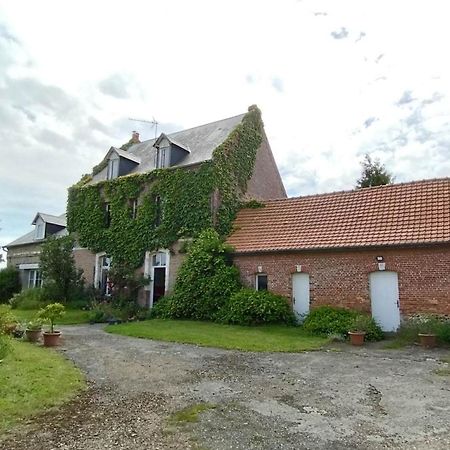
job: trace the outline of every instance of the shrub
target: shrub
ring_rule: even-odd
[[[10,334],[12,327],[12,325],[16,325],[18,323],[16,318],[11,311],[10,307],[6,305],[0,305],[0,335]]]
[[[55,321],[60,318],[65,314],[65,306],[60,303],[53,303],[48,305],[44,308],[39,311],[36,318],[42,319],[42,321],[50,323],[50,332],[54,334],[54,329]]]
[[[425,333],[436,334],[439,342],[444,343],[450,343],[450,320],[448,317],[428,314],[417,314],[403,321],[398,331],[397,336],[402,342],[411,344],[417,340],[419,333]]]
[[[311,311],[306,318],[303,325],[305,330],[318,335],[322,335],[339,334],[345,336],[354,326],[355,320],[362,315],[360,312],[343,308],[327,306],[321,306]],[[367,316],[366,323],[366,340],[380,340],[384,337],[380,328],[373,319]]]
[[[219,316],[219,321],[232,324],[250,325],[282,323],[283,324],[295,324],[295,317],[285,297],[266,291],[256,291],[252,289],[242,289],[234,294],[221,310]]]
[[[46,305],[45,297],[45,293],[43,289],[39,288],[29,288],[15,294],[10,300],[10,304],[11,308],[15,309],[30,310],[42,308]]]
[[[200,320],[214,320],[221,307],[226,303],[233,293],[240,288],[238,269],[230,264],[229,249],[220,238],[216,231],[209,229],[202,232],[192,244],[188,254],[179,271],[171,299],[167,301],[170,306],[166,311],[170,318],[180,318]]]
[[[172,297],[166,296],[159,299],[157,303],[154,305],[149,314],[150,318],[155,318],[168,319],[174,317],[174,311],[172,311],[173,306],[173,302]]]
[[[21,291],[21,284],[20,280],[19,271],[12,267],[8,267],[0,270],[0,303],[5,303],[17,292]]]

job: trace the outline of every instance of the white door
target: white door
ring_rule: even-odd
[[[380,326],[383,331],[396,331],[400,324],[399,294],[398,283],[398,277],[396,272],[384,271],[370,273],[370,294],[371,300],[372,316]]]
[[[301,318],[309,313],[310,307],[310,284],[309,275],[305,273],[294,273],[292,276],[292,297],[293,307],[294,311],[298,318]]]

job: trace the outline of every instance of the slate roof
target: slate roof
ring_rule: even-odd
[[[214,149],[224,141],[230,133],[242,120],[245,114],[241,114],[236,116],[203,125],[188,129],[172,133],[166,135],[168,139],[183,148],[189,149],[182,161],[173,167],[187,166],[200,163],[211,159]],[[131,154],[140,159],[140,164],[135,167],[129,174],[150,172],[155,169],[155,154],[156,150],[153,146],[156,140],[151,139],[131,146],[126,153]],[[93,176],[92,183],[107,179],[107,168],[105,168],[97,174]]]
[[[66,227],[66,214],[64,214],[57,216],[41,213],[37,213],[33,222],[33,224],[39,215],[46,223],[50,223],[60,225],[65,227],[63,229],[53,234],[55,236],[63,236],[68,234]],[[5,246],[6,248],[17,246],[43,242],[45,239],[35,239],[35,230],[33,230],[18,238]]]
[[[268,201],[263,208],[240,210],[234,223],[235,230],[227,242],[234,247],[236,253],[293,250],[306,250],[431,244],[436,243],[450,243],[450,178],[444,178],[368,188],[352,191],[340,192]]]

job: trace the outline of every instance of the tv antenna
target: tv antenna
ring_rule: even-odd
[[[129,118],[129,120],[143,123],[147,123],[152,124],[152,128],[156,129],[155,130],[155,141],[157,137],[158,124],[160,123],[153,117],[152,116],[152,120],[137,119],[133,118]]]

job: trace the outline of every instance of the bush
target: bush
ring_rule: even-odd
[[[428,314],[418,314],[408,318],[407,320],[403,321],[397,334],[397,338],[401,340],[402,342],[411,344],[417,341],[419,333],[425,333],[436,334],[439,342],[442,343],[450,343],[450,320],[448,317]]]
[[[45,301],[45,293],[43,289],[39,288],[29,288],[15,294],[10,300],[10,304],[11,308],[16,309],[29,310],[38,309],[44,307],[48,302]]]
[[[19,271],[12,267],[8,267],[0,270],[0,303],[4,303],[8,302],[11,297],[17,292],[21,291],[21,285]]]
[[[11,311],[10,307],[6,305],[0,305],[0,335],[10,334],[12,325],[16,325],[18,323],[17,319]]]
[[[150,318],[155,318],[168,319],[174,317],[174,312],[171,310],[174,308],[173,303],[172,297],[166,296],[159,299],[157,303],[151,308],[149,315]]]
[[[42,319],[43,322],[48,322],[50,325],[50,332],[54,334],[54,326],[56,320],[63,317],[65,313],[65,306],[60,303],[53,303],[48,305],[44,308],[38,311],[37,316],[38,319]]]
[[[167,301],[165,313],[171,318],[202,320],[214,320],[222,307],[228,301],[232,294],[238,290],[240,286],[238,269],[230,264],[229,249],[222,241],[216,231],[209,229],[202,232],[192,244],[188,254],[179,271],[171,299]]]
[[[327,306],[321,306],[311,311],[306,318],[303,325],[305,330],[314,334],[327,336],[331,334],[339,334],[345,336],[354,326],[355,320],[362,315],[360,312],[343,308]],[[373,318],[369,318],[366,331],[366,341],[379,340],[383,339],[383,333]]]
[[[252,289],[242,289],[234,294],[224,306],[220,312],[218,320],[225,323],[245,325],[272,324],[278,323],[281,324],[295,324],[295,317],[290,306],[285,297],[266,291],[256,291]]]

